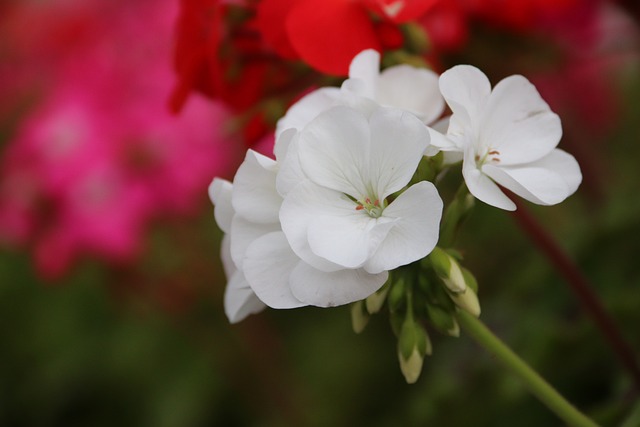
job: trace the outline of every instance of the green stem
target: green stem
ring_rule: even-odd
[[[579,411],[560,394],[536,372],[498,338],[477,318],[463,311],[458,311],[456,315],[460,326],[478,343],[498,359],[515,374],[523,380],[529,391],[533,394],[553,412],[570,426],[575,427],[598,427],[598,425]]]
[[[466,197],[468,194],[468,190],[465,183],[463,181],[443,215],[439,241],[439,246],[447,248],[453,245],[457,232],[472,206],[467,202]]]

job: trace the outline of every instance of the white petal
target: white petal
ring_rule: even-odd
[[[459,150],[455,142],[443,134],[439,132],[432,128],[428,127],[427,129],[429,133],[430,142],[430,146],[436,147],[442,151],[457,151]]]
[[[434,123],[429,126],[431,129],[442,134],[446,134],[448,130],[451,117],[450,115],[446,116]]]
[[[377,81],[377,88],[376,99],[380,104],[404,109],[414,114],[426,124],[430,124],[441,115],[444,108],[444,100],[439,90],[438,83],[438,75],[432,71],[413,67],[408,65],[399,65],[384,70],[380,75]]]
[[[278,167],[275,161],[252,150],[248,150],[244,161],[239,168],[234,178],[232,198],[232,204],[236,214],[250,221],[258,223],[272,223],[278,221],[278,213],[282,199],[276,191],[275,183]]]
[[[501,185],[527,200],[540,205],[553,205],[561,202],[577,190],[582,178],[579,166],[574,157],[560,149],[555,149],[550,154],[539,160],[522,166],[498,167],[488,164],[483,167],[483,171]]]
[[[234,262],[231,256],[230,243],[230,238],[229,234],[225,234],[222,239],[221,244],[220,255],[225,276],[229,281],[232,276],[237,270],[237,267]]]
[[[230,182],[220,178],[214,178],[208,189],[209,196],[214,205],[214,216],[218,225],[223,232],[229,233],[232,219],[234,214],[234,210],[231,201],[233,185]]]
[[[370,117],[371,139],[368,156],[370,160],[369,176],[365,178],[368,185],[372,186],[375,193],[381,201],[389,195],[401,189],[409,182],[415,171],[429,142],[429,133],[426,126],[413,115],[402,110],[393,108],[379,108]]]
[[[338,106],[330,109],[320,115],[310,123],[300,132],[298,142],[299,157],[302,169],[309,178],[317,184],[329,188],[348,194],[358,199],[366,195],[366,184],[362,178],[369,176],[368,166],[369,162],[370,130],[368,121],[361,113],[348,107]]]
[[[440,77],[439,84],[441,92],[454,115],[464,122],[469,124],[476,123],[480,120],[481,114],[491,92],[491,86],[489,81],[485,74],[475,67],[468,65],[457,65],[446,71]]]
[[[486,107],[484,118],[479,135],[479,147],[499,151],[500,166],[526,163],[540,159],[550,153],[557,145],[562,135],[562,130],[559,117],[551,111],[547,103],[542,99],[534,86],[525,78],[519,75],[515,75],[506,78],[497,84],[490,96]]]
[[[330,307],[342,305],[361,300],[376,292],[386,281],[388,277],[388,271],[373,275],[366,272],[362,269],[353,270],[349,269],[329,273],[320,271],[300,261],[290,276],[291,289],[295,297],[306,304],[322,307]]]
[[[337,204],[329,207],[324,205],[309,225],[308,232],[309,245],[313,253],[345,268],[359,268],[373,255],[394,225],[394,219],[382,217],[375,219],[370,217],[364,210],[356,212],[354,203],[347,199],[344,207]]]
[[[289,128],[282,132],[276,140],[274,146],[274,154],[278,162],[281,163],[286,156],[292,141],[296,138],[297,134],[297,130],[293,128]]]
[[[446,116],[430,126],[427,127],[430,137],[430,145],[425,152],[425,155],[431,156],[435,155],[439,151],[449,152],[452,151],[458,151],[462,152],[455,142],[447,136],[451,118],[451,116]]]
[[[250,287],[243,275],[241,271],[236,271],[229,281],[225,290],[224,297],[224,308],[225,312],[231,324],[239,322],[251,314],[257,313],[263,310],[266,306],[256,295]]]
[[[462,171],[467,187],[472,195],[485,203],[498,208],[512,211],[516,209],[515,205],[488,176],[482,173],[477,167],[475,162],[473,149],[470,146],[465,152]]]
[[[363,90],[360,95],[365,96],[372,99],[376,99],[375,84],[379,74],[380,60],[380,54],[376,51],[372,49],[367,49],[355,56],[350,65],[349,70],[349,78],[359,79],[364,83]]]
[[[247,249],[253,241],[267,233],[280,230],[280,225],[277,223],[267,223],[265,224],[248,221],[237,215],[232,219],[231,230],[229,235],[231,256],[235,264],[238,268],[242,268],[243,262]]]
[[[328,87],[318,89],[306,95],[290,107],[285,115],[278,121],[276,129],[276,141],[285,130],[292,128],[299,130],[305,126],[319,114],[336,104],[341,95],[340,89],[332,87]]]
[[[301,168],[298,152],[298,135],[297,133],[291,141],[290,141],[286,156],[280,162],[280,167],[276,179],[276,189],[283,199],[289,192],[292,189],[307,178]]]
[[[295,298],[291,292],[289,283],[291,272],[300,260],[293,252],[282,232],[273,232],[260,237],[251,244],[247,251],[243,266],[243,271],[248,283],[259,298],[270,307],[279,309],[294,308],[306,305]]]
[[[367,96],[367,91],[366,83],[364,80],[357,78],[349,78],[342,83],[341,88],[342,92],[348,94],[355,95],[359,96],[363,98],[372,99],[372,98]]]
[[[297,186],[288,196],[282,208],[282,219],[283,229],[297,254],[300,247],[308,247],[314,255],[344,268],[358,268],[375,252],[393,224],[393,219],[385,218],[374,219],[367,214],[365,210],[356,210],[356,204],[342,193],[317,186],[308,182]],[[298,221],[294,223],[298,230],[294,230],[284,216],[294,216],[289,212],[298,212]],[[310,259],[313,266],[317,265],[314,258],[308,258],[306,251],[301,251],[303,260]],[[324,265],[318,265],[323,270],[328,270]]]
[[[439,226],[442,213],[443,203],[434,185],[430,182],[422,181],[412,186],[405,191],[384,210],[383,216],[397,220],[378,249],[364,267],[369,273],[377,273],[387,270],[391,270],[423,258],[431,252],[437,243],[439,235]]]
[[[283,202],[280,214],[280,221],[282,228],[293,251],[303,260],[314,267],[323,271],[334,271],[344,268],[313,253],[309,245],[308,234],[308,230],[311,223],[316,218],[315,211],[317,208],[319,200],[325,200],[327,191],[334,196],[334,191],[318,186],[307,179],[303,181],[297,186],[289,192]]]
[[[359,79],[348,79],[341,85],[341,96],[338,103],[335,105],[343,105],[354,109],[360,112],[368,119],[375,110],[380,107],[380,104],[374,100],[361,94],[365,91],[365,83]]]

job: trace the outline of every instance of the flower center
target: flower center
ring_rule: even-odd
[[[500,163],[500,152],[495,149],[489,148],[485,154],[481,157],[477,154],[475,155],[475,159],[477,167],[479,168],[483,165],[488,161],[495,163]]]
[[[360,200],[356,201],[357,205],[355,209],[359,211],[364,210],[370,217],[374,218],[378,218],[381,216],[384,209],[385,202],[384,199],[382,203],[377,199],[372,203],[370,198],[366,198],[364,201]]]

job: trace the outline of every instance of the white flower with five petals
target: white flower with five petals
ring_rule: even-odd
[[[552,205],[561,202],[576,191],[582,179],[580,169],[574,157],[562,150],[556,148],[562,135],[560,119],[540,96],[534,86],[524,76],[516,75],[505,78],[492,89],[488,78],[478,68],[459,64],[441,75],[439,83],[441,92],[452,111],[446,136],[430,128],[431,143],[444,151],[462,152],[463,158],[463,175],[469,191],[478,199],[490,205],[507,210],[515,210],[515,204],[501,191],[498,184],[531,202],[542,205]]]
[[[301,182],[286,191],[280,214],[282,228],[294,252],[307,263],[319,270],[360,269],[375,275],[423,258],[436,246],[443,204],[434,185],[429,182],[421,182],[406,189],[399,195],[394,194],[405,188],[412,177],[428,144],[429,134],[423,123],[412,114],[398,109],[378,108],[370,115],[349,107],[334,107],[320,115],[300,131],[291,143],[288,156],[294,156],[299,165],[298,169]]]

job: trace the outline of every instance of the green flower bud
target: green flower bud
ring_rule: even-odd
[[[390,287],[389,282],[387,282],[377,291],[368,297],[366,299],[366,309],[369,314],[374,314],[380,311],[386,299],[389,292]]]
[[[439,306],[435,305],[427,305],[428,312],[428,316],[433,326],[442,332],[452,336],[459,336],[459,328],[455,319],[452,312],[445,309]]]
[[[454,293],[464,292],[467,286],[460,266],[457,261],[443,250],[437,247],[436,247],[429,256],[433,267],[436,273],[443,281],[449,290]]]
[[[417,348],[413,348],[411,354],[406,360],[400,352],[398,353],[400,368],[408,384],[414,384],[418,379],[421,373],[423,364],[424,356],[421,355]]]
[[[425,329],[414,321],[412,317],[408,315],[403,323],[398,340],[398,355],[400,367],[406,381],[410,384],[415,383],[420,375],[422,368],[424,356],[431,353],[432,349],[428,335]]]
[[[458,229],[462,222],[466,219],[475,203],[475,198],[467,192],[466,187],[464,187],[464,191],[459,191],[454,200],[452,200],[447,209],[443,215],[440,237],[440,245],[447,247],[453,244]]]
[[[368,313],[365,309],[364,301],[357,301],[351,305],[351,313],[352,327],[355,333],[361,333],[365,328],[368,323],[370,317]]]
[[[457,306],[462,309],[466,311],[475,317],[479,317],[481,310],[478,298],[476,293],[469,287],[463,292],[459,293],[452,293],[451,297]]]
[[[397,311],[400,307],[405,299],[406,285],[405,281],[402,277],[398,277],[398,278],[395,282],[391,283],[389,292],[388,297],[388,302],[390,311],[393,312]]]
[[[470,288],[477,294],[478,292],[478,285],[477,281],[473,275],[470,271],[464,268],[461,268],[465,283]]]
[[[393,311],[389,313],[389,318],[392,330],[395,336],[399,338],[401,330],[404,322],[404,313],[398,312],[399,311],[393,312]]]

